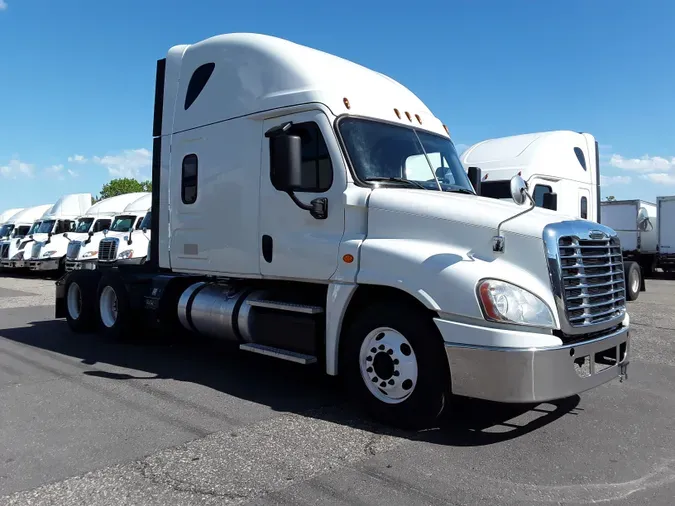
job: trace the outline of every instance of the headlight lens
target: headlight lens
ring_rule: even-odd
[[[553,315],[548,306],[539,298],[533,294],[519,287],[503,281],[489,279],[481,282],[478,287],[478,292],[485,318],[492,321],[551,328],[555,326]]]
[[[43,257],[50,257],[58,252],[55,250],[51,250],[53,251],[47,251],[43,253]]]
[[[92,251],[84,252],[82,255],[83,258],[90,258],[96,256],[97,256],[98,252],[99,251],[96,250]]]
[[[118,255],[119,260],[120,259],[128,259],[133,257],[133,250],[126,250],[122,252]]]

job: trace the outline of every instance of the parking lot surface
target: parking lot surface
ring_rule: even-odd
[[[313,369],[200,342],[180,344],[121,344],[86,335],[71,334],[64,320],[53,320],[54,281],[0,276],[0,505],[120,505],[337,504],[402,505],[588,504],[592,503],[673,505],[675,490],[675,280],[647,280],[647,291],[629,305],[633,340],[628,382],[612,382],[580,396],[535,406],[511,406],[469,401],[439,429],[414,433],[396,431],[376,425],[351,410],[336,382]]]

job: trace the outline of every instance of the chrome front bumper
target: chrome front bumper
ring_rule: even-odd
[[[599,338],[580,343],[544,348],[504,348],[446,343],[446,353],[449,361],[453,393],[457,395],[508,403],[543,402],[568,397],[599,386],[616,378],[626,379],[629,360],[629,326],[622,326],[619,330]]]
[[[27,263],[31,271],[54,271],[59,269],[60,259],[56,259],[34,260],[28,260]]]
[[[86,260],[80,261],[66,260],[65,267],[66,272],[70,272],[74,270],[95,270],[97,267],[97,260]]]
[[[8,268],[12,269],[17,268],[17,269],[29,267],[27,261],[23,260],[2,260],[0,263],[0,267],[4,268]]]

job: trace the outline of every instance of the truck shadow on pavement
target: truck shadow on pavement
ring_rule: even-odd
[[[454,446],[484,446],[517,438],[539,429],[565,416],[576,416],[582,409],[578,407],[580,397],[576,396],[544,404],[510,405],[467,399],[458,399],[438,428],[416,432],[404,432],[376,424],[350,406],[336,378],[326,376],[315,366],[302,366],[263,356],[243,352],[228,344],[201,340],[199,344],[172,339],[170,344],[154,342],[119,343],[94,335],[72,333],[64,321],[37,321],[24,327],[0,330],[1,337],[45,352],[48,358],[62,361],[69,368],[75,367],[83,376],[109,381],[125,381],[138,384],[138,389],[151,390],[153,381],[172,380],[197,384],[243,400],[267,406],[276,411],[311,417],[380,434],[387,434],[435,444]],[[186,404],[186,409],[200,409],[196,403],[175,398],[176,403]],[[158,389],[156,394],[165,398],[167,393]]]

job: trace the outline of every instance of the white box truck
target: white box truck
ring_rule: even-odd
[[[76,244],[67,252],[66,261],[66,270],[97,269],[98,262],[102,240],[109,236],[112,238],[121,237],[133,230],[139,228],[147,211],[147,202],[151,194],[147,192],[136,192],[132,194],[126,194],[121,202],[127,203],[113,219],[110,227],[99,232],[90,235],[87,239]],[[103,255],[107,258],[110,251],[106,250]],[[103,246],[109,247],[108,243]],[[138,202],[142,202],[139,206]]]
[[[675,268],[675,196],[661,196],[657,198],[657,206],[658,256],[657,263],[660,268],[667,272],[672,272]]]
[[[229,34],[171,48],[157,64],[153,144],[150,259],[143,264],[71,271],[56,282],[55,315],[77,332],[97,331],[114,338],[130,338],[145,331],[175,332],[181,330],[238,343],[239,349],[304,364],[315,364],[328,375],[340,375],[354,400],[383,422],[408,428],[434,424],[441,412],[451,410],[453,396],[466,396],[505,402],[541,402],[573,395],[625,376],[630,357],[629,319],[624,300],[621,260],[609,261],[620,249],[619,237],[608,227],[531,206],[521,177],[512,177],[511,203],[476,196],[445,127],[412,92],[387,76],[329,54],[267,35]]]
[[[604,217],[605,203],[601,203],[599,153],[598,143],[592,134],[561,130],[518,135],[485,140],[471,146],[460,156],[466,171],[479,171],[481,183],[477,189],[482,196],[499,199],[509,199],[510,178],[517,174],[524,178],[533,194],[536,206],[553,210],[576,217],[601,223],[612,228],[619,224],[625,230],[630,230],[631,238],[635,239],[639,233],[636,218],[630,223],[622,221],[618,223],[612,210],[612,216]],[[627,287],[626,297],[631,301],[637,299],[640,291],[645,291],[644,272],[650,274],[655,252],[637,251],[628,236],[624,237],[620,234],[623,251],[625,276],[631,280]]]
[[[52,207],[52,205],[46,204],[25,209],[15,214],[7,221],[5,225],[11,228],[9,235],[6,239],[0,242],[0,267],[12,269],[26,267],[24,257],[26,251],[26,247],[33,242],[31,236],[39,227],[42,222],[38,220],[42,215]],[[30,254],[30,247],[28,251]]]

